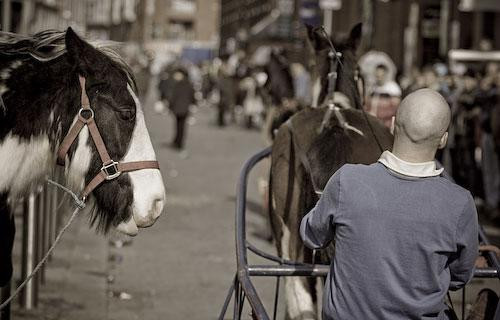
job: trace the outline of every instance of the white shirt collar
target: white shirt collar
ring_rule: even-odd
[[[444,168],[437,169],[435,161],[424,162],[418,163],[413,163],[405,161],[399,158],[389,151],[384,151],[378,160],[381,163],[386,167],[397,173],[407,176],[414,177],[431,177],[440,175],[443,172]]]

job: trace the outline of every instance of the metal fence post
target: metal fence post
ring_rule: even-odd
[[[44,199],[44,204],[43,217],[44,215],[43,228],[44,232],[43,233],[44,237],[43,238],[43,243],[42,256],[47,252],[51,244],[50,241],[50,227],[52,210],[51,205],[52,205],[51,200],[51,191],[46,182],[43,193]],[[42,271],[42,284],[45,284],[45,265]]]
[[[35,193],[31,192],[23,204],[23,232],[22,263],[22,274],[21,279],[25,279],[34,270],[36,251],[35,245],[36,235],[36,220],[35,222],[36,214],[36,197]],[[35,281],[31,281],[26,284],[21,296],[21,307],[29,310],[35,306]]]
[[[48,203],[46,194],[47,190],[45,184],[38,189],[38,213],[37,211],[38,221],[37,249],[38,254],[36,262],[40,262],[42,259],[47,249],[47,226],[47,216],[48,212],[47,207]],[[39,286],[45,283],[45,266],[42,266],[37,277],[37,281]]]
[[[51,246],[54,242],[56,237],[57,231],[57,221],[58,199],[58,195],[59,189],[54,187],[49,188],[50,199],[51,197],[50,204],[51,202],[50,209],[50,213],[49,218],[50,216],[49,231],[49,246]],[[57,170],[55,174],[55,177],[56,181],[59,181],[59,170]],[[49,257],[52,258],[52,255]]]

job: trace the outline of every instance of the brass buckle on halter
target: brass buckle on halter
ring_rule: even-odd
[[[118,162],[111,160],[112,161],[106,164],[103,164],[101,171],[106,175],[105,179],[107,180],[111,180],[116,178],[121,175],[121,173],[118,168]]]

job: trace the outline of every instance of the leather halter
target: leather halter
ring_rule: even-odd
[[[57,155],[57,164],[64,166],[66,156],[71,146],[78,136],[83,127],[87,126],[93,140],[102,162],[102,166],[100,172],[87,184],[82,193],[82,200],[85,201],[89,194],[102,183],[106,181],[115,179],[121,175],[121,173],[135,171],[145,169],[159,169],[159,163],[153,160],[149,161],[119,162],[115,161],[110,157],[94,119],[94,112],[90,105],[90,101],[85,88],[86,79],[79,75],[79,81],[81,89],[81,108],[78,113],[78,117],[76,122],[70,129],[60,145]]]

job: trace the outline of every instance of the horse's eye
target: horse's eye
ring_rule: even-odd
[[[126,121],[131,121],[135,119],[135,110],[131,109],[127,110],[123,110],[119,111],[119,114],[120,118]]]

